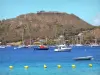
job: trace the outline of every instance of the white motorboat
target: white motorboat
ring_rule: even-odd
[[[73,59],[75,60],[89,60],[93,59],[93,56],[87,56],[85,57],[79,57]]]
[[[71,51],[72,48],[70,47],[65,46],[67,45],[58,45],[56,49],[53,50],[56,52],[67,52]]]
[[[75,46],[76,46],[80,47],[84,45],[80,44],[76,44]]]

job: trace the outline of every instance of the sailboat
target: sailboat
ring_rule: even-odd
[[[99,47],[100,45],[98,44],[97,43],[97,39],[95,37],[95,43],[94,43],[89,46],[94,47]]]
[[[23,29],[22,33],[21,37],[22,35],[22,45],[17,46],[19,47],[14,47],[14,49],[26,48],[26,45],[24,43],[24,29]],[[23,22],[20,22],[20,26],[22,23]]]
[[[77,37],[77,43],[78,44],[74,45],[79,47],[84,45],[81,44],[82,40],[82,33],[79,33]],[[78,40],[78,37],[80,37],[80,40]]]
[[[14,49],[18,49],[23,48],[25,47],[23,37],[23,31],[22,34],[22,45],[17,46],[19,47],[14,47]]]
[[[94,41],[96,42],[90,45],[92,47],[96,47],[100,46],[98,43],[97,45],[97,40],[96,35]],[[95,35],[95,31],[93,31],[94,36]]]

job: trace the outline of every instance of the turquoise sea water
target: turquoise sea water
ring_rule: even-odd
[[[54,52],[54,48],[52,46],[47,52],[46,50],[42,51],[38,50],[40,51],[35,50],[34,52],[33,48],[30,48],[16,49],[14,51],[13,47],[7,47],[9,48],[1,49],[0,50],[0,75],[100,75],[100,47],[73,47],[71,52]],[[79,57],[81,56],[93,56],[94,58],[94,60],[78,61],[73,60],[74,57]],[[10,64],[11,65],[15,67],[11,70],[9,68]],[[25,65],[29,66],[29,68],[27,70],[25,69],[24,68]],[[43,67],[44,64],[48,65],[47,66],[47,67],[45,70]],[[57,68],[57,66],[59,63],[62,67],[61,68]],[[76,68],[72,68],[72,64],[75,64],[76,66]],[[89,67],[88,64],[93,64],[93,67]]]

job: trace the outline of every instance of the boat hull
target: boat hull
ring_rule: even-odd
[[[34,50],[48,50],[50,48],[34,48]]]
[[[58,52],[70,52],[72,50],[70,49],[56,49],[53,51]]]
[[[79,58],[74,58],[74,60],[90,60],[94,57],[77,57]]]

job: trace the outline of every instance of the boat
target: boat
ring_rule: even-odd
[[[73,44],[68,45],[71,47],[72,47],[76,46]]]
[[[80,47],[84,45],[81,44],[77,44],[74,46]]]
[[[34,47],[34,50],[48,50],[49,48],[48,47],[44,45],[41,45],[37,47]]]
[[[64,43],[64,45],[58,45],[56,49],[53,50],[56,52],[67,52],[71,51],[72,48],[71,47],[67,47]]]
[[[100,47],[100,44],[99,46],[98,41],[96,37],[95,36],[94,43],[93,43],[89,46],[94,47]],[[94,36],[96,34],[94,31]]]
[[[11,47],[11,45],[6,45],[6,47]]]
[[[76,38],[77,42],[75,45],[77,47],[85,46],[82,44],[83,38],[83,33],[79,33]]]
[[[26,45],[21,45],[16,48],[24,48],[25,46]]]
[[[73,59],[75,60],[89,60],[93,59],[93,56],[87,56],[85,57],[79,57]]]
[[[89,46],[94,47],[99,47],[100,45],[98,44],[92,44]]]
[[[25,45],[19,45],[18,47],[14,47],[14,49],[20,49],[25,47]]]
[[[7,48],[4,46],[0,46],[0,48]]]
[[[33,45],[25,45],[24,48],[29,48],[33,47]]]

